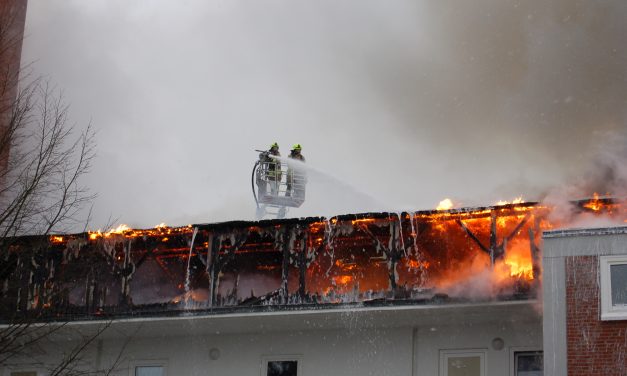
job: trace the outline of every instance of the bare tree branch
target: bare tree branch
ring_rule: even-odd
[[[17,236],[30,235],[46,236],[74,228],[82,222],[79,215],[83,207],[88,207],[94,196],[82,182],[91,167],[95,152],[94,130],[91,123],[81,132],[69,121],[69,107],[60,91],[44,78],[31,78],[29,72],[19,68],[23,28],[23,13],[18,13],[15,1],[0,3],[0,276],[4,278],[14,272],[18,265],[30,265],[33,271],[41,266],[40,256],[46,249],[46,243],[40,249],[16,250]],[[14,359],[34,359],[35,349],[44,341],[49,341],[66,323],[44,323],[43,301],[57,298],[49,293],[52,289],[38,285],[32,271],[30,275],[19,276],[18,280],[26,281],[34,286],[18,290],[18,302],[14,303],[16,312],[3,318],[12,321],[0,327],[0,366]],[[50,375],[73,375],[84,374],[81,360],[86,350],[112,323],[108,322],[100,326],[96,332],[87,334],[61,359],[51,367]],[[0,297],[4,297],[7,288],[0,285]],[[38,297],[33,301],[27,301],[27,297]]]

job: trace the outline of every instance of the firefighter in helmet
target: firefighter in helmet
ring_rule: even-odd
[[[300,144],[294,144],[290,153],[289,158],[295,159],[300,161],[305,162],[305,159],[303,155],[301,154],[302,148]]]
[[[304,186],[306,177],[303,169],[298,167],[299,166],[288,165],[287,178],[287,185],[286,196],[291,196],[293,192],[294,197],[300,198],[304,198]],[[304,163],[305,159],[301,152],[302,148],[300,144],[294,144],[290,153],[288,157],[291,159],[297,160]]]
[[[258,180],[260,192],[265,195],[267,194],[266,181],[270,183],[270,189],[273,196],[277,195],[278,191],[278,186],[281,180],[282,175],[281,172],[281,162],[273,157],[280,157],[279,146],[277,142],[274,142],[270,147],[268,151],[260,153],[259,157],[261,164],[262,175],[266,178]]]

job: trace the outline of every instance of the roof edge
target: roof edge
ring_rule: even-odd
[[[543,238],[554,238],[569,237],[588,236],[611,235],[618,235],[627,234],[627,226],[619,226],[615,227],[586,228],[578,228],[555,230],[543,231]]]

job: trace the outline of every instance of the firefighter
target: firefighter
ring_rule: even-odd
[[[304,198],[304,186],[306,177],[305,176],[304,171],[300,168],[288,165],[287,180],[287,185],[286,196],[291,196],[294,192],[294,197],[299,198]],[[288,157],[305,163],[305,157],[301,154],[302,148],[300,144],[294,144]]]
[[[290,153],[289,158],[295,159],[300,161],[305,162],[305,159],[303,155],[301,154],[302,148],[300,144],[294,144]]]
[[[276,196],[278,192],[278,186],[281,180],[282,175],[281,172],[281,162],[272,156],[280,157],[279,146],[277,142],[274,142],[268,151],[261,153],[259,157],[263,173],[265,175],[265,179],[261,179],[259,186],[260,192],[265,195],[267,194],[266,179],[270,184],[271,195]]]

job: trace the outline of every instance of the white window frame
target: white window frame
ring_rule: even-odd
[[[486,376],[487,349],[456,349],[454,350],[440,350],[440,361],[439,376],[448,376],[448,359],[452,357],[475,357],[479,356],[480,360],[480,376]]]
[[[621,255],[619,256],[599,256],[600,282],[600,296],[601,320],[605,321],[614,320],[627,320],[627,305],[614,306],[612,303],[611,288],[611,271],[610,267],[613,265],[627,265],[627,255]]]
[[[269,361],[297,361],[297,376],[302,375],[301,369],[302,359],[303,358],[302,354],[284,354],[282,355],[262,355],[261,359],[260,372],[260,376],[267,376],[267,366]]]
[[[168,364],[167,360],[161,359],[147,359],[145,360],[138,360],[129,362],[129,376],[135,376],[136,367],[154,367],[158,366],[163,367],[164,372],[163,376],[167,376]]]
[[[511,347],[510,350],[510,376],[516,376],[516,368],[515,357],[516,353],[535,353],[539,352],[543,353],[543,349],[538,347]]]

